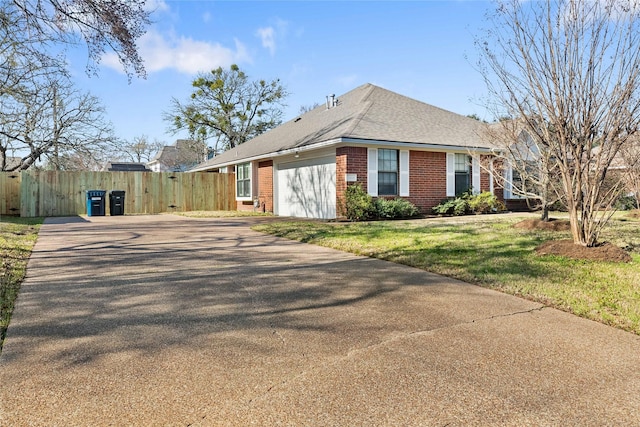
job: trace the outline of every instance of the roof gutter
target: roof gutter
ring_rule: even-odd
[[[306,146],[293,148],[244,158],[236,159],[213,165],[209,165],[198,168],[191,169],[189,172],[193,172],[204,171],[210,169],[219,168],[240,163],[244,163],[267,158],[279,157],[296,154],[321,148],[329,147],[340,143],[343,138],[338,138],[326,141]]]
[[[340,137],[306,146],[299,147],[238,159],[228,161],[213,165],[209,165],[192,169],[188,172],[196,172],[223,167],[236,164],[240,162],[244,163],[262,159],[280,157],[328,147],[342,144],[359,145],[379,145],[391,147],[406,148],[413,148],[423,150],[458,152],[465,152],[470,151],[484,153],[496,153],[495,149],[484,147],[475,147],[455,146],[436,144],[412,143],[350,138],[346,138]]]
[[[452,145],[434,144],[416,143],[398,142],[379,140],[368,140],[349,138],[341,138],[341,142],[356,145],[382,145],[392,147],[403,147],[414,148],[424,150],[459,152],[463,151],[464,152],[471,151],[485,153],[491,153],[495,152],[495,149],[484,147],[453,146]]]

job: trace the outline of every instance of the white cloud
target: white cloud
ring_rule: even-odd
[[[275,31],[273,27],[268,27],[264,28],[259,28],[256,33],[257,36],[261,38],[262,46],[269,50],[272,57],[275,53],[276,48],[275,35]]]
[[[165,36],[151,29],[139,41],[139,51],[144,61],[146,72],[151,73],[167,69],[173,69],[184,74],[195,74],[201,71],[207,71],[220,67],[226,67],[234,63],[252,62],[246,48],[239,40],[235,39],[235,48],[224,47],[220,44],[196,40],[186,37]],[[119,63],[116,54],[110,53],[102,57],[102,64],[122,72],[122,67]]]
[[[212,17],[211,13],[207,11],[202,16],[202,18],[203,22],[208,23],[210,22]]]
[[[151,11],[154,12],[165,12],[169,11],[169,7],[165,1],[163,0],[147,0],[144,6],[145,10]]]
[[[273,56],[276,52],[278,43],[287,38],[289,23],[281,19],[276,19],[275,26],[271,26],[260,28],[255,32],[256,36],[260,38],[263,47],[269,50],[270,54]]]

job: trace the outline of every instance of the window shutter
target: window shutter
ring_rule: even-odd
[[[455,153],[446,153],[446,197],[455,197]]]
[[[376,198],[378,194],[378,156],[377,149],[373,148],[368,148],[368,172],[367,181],[368,183],[367,188],[368,194]]]
[[[493,159],[491,159],[489,165],[489,190],[493,195],[494,193],[495,188],[494,179],[494,164]]]
[[[504,199],[511,199],[512,197],[512,169],[511,165],[507,165],[505,169],[505,173],[504,194]]]
[[[404,197],[409,197],[409,150],[401,150],[399,153],[399,196]]]
[[[479,194],[481,191],[481,174],[479,158],[478,156],[472,156],[472,184],[473,194]]]

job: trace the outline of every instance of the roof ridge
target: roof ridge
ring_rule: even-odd
[[[370,83],[366,83],[370,86],[367,90],[365,94],[362,98],[363,107],[361,109],[354,119],[352,124],[346,129],[346,134],[349,135],[352,133],[364,118],[373,105],[373,101],[368,101],[369,96],[370,97],[377,87]]]

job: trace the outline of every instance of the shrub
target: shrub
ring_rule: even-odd
[[[472,212],[477,213],[475,214],[491,213],[505,210],[505,206],[493,193],[489,192],[484,192],[479,194],[471,196],[469,200],[469,206]]]
[[[346,218],[352,221],[361,221],[373,219],[390,219],[407,218],[415,216],[420,212],[415,205],[408,201],[400,198],[392,200],[382,199],[373,199],[370,195],[369,196],[359,183],[346,187],[344,203],[341,207],[342,212]]]
[[[472,213],[476,213],[480,214],[485,213],[497,212],[505,210],[505,205],[490,192],[485,192],[475,195],[468,191],[453,199],[447,199],[431,209],[435,214],[442,215],[451,215],[458,216]]]
[[[352,221],[361,221],[373,218],[375,212],[375,208],[373,200],[371,196],[367,194],[360,184],[355,184],[347,187],[345,194],[344,204],[342,208],[343,213],[346,218]]]
[[[388,219],[409,218],[418,215],[419,211],[415,205],[407,200],[398,198],[398,199],[389,200],[385,199],[377,199],[375,202],[375,209],[376,217],[383,219]]]
[[[637,202],[635,197],[633,196],[626,195],[624,196],[620,196],[616,201],[613,207],[617,210],[632,210],[637,208]]]

